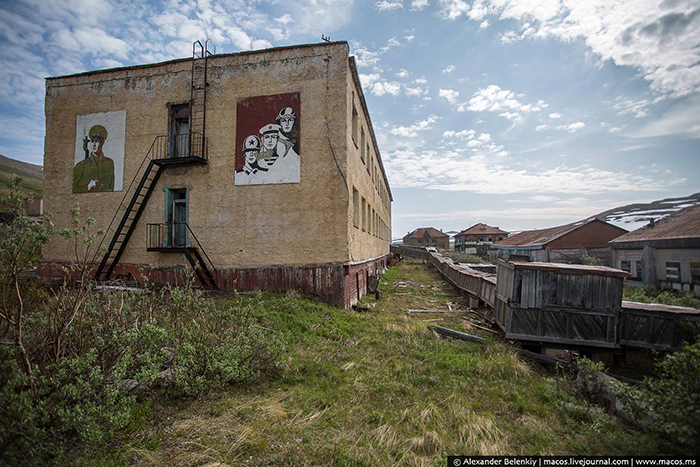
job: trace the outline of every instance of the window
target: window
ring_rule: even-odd
[[[365,163],[365,146],[366,148],[365,139],[365,135],[364,128],[360,128],[360,153],[362,162]]]
[[[691,282],[694,284],[700,284],[700,262],[691,262],[690,264]]]
[[[621,261],[620,264],[620,269],[629,273],[631,272],[631,265],[630,261]]]
[[[371,177],[372,167],[372,163],[373,159],[372,154],[371,152],[368,152],[368,158],[367,171],[370,175]]]
[[[642,278],[642,262],[640,261],[636,261],[636,277],[641,280]]]
[[[357,189],[353,187],[353,222],[354,226],[359,228],[360,224],[360,210],[359,193]]]
[[[358,142],[359,140],[359,136],[358,132],[359,128],[359,116],[356,109],[354,102],[353,101],[352,112],[352,135],[353,141],[357,147]]]
[[[362,197],[361,205],[362,221],[362,231],[366,231],[367,226],[366,207],[366,201],[364,197]]]
[[[666,280],[670,282],[680,282],[681,277],[680,276],[680,263],[676,262],[665,262],[666,276]]]

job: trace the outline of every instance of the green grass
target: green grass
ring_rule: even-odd
[[[3,194],[9,193],[8,181],[11,180],[14,174],[22,176],[23,180],[21,186],[23,194],[35,196],[41,198],[43,195],[43,180],[33,175],[26,172],[15,170],[9,167],[0,166],[0,193]]]
[[[406,308],[439,309],[466,308],[464,301],[436,272],[423,263],[404,261],[387,271],[380,284],[383,298],[365,297],[360,304],[370,311],[343,310],[287,294],[234,295],[217,298],[233,305],[250,307],[265,318],[262,327],[286,336],[288,346],[282,371],[276,376],[245,386],[228,388],[195,400],[163,400],[140,406],[120,443],[107,453],[93,453],[112,465],[232,465],[443,466],[447,455],[555,455],[652,454],[675,452],[673,447],[651,435],[638,432],[597,407],[579,399],[567,380],[521,360],[509,345],[475,328],[467,332],[487,338],[484,345],[440,337],[426,328],[429,323],[465,330],[461,314],[406,314]],[[87,466],[91,459],[80,459]]]
[[[693,292],[685,291],[679,291],[664,289],[657,289],[651,286],[625,286],[623,292],[623,300],[646,303],[658,303],[667,305],[678,306],[700,309],[700,299]]]

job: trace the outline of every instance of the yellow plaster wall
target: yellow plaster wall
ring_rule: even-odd
[[[366,112],[362,90],[350,71],[348,72],[347,105],[348,177],[350,207],[348,214],[348,236],[350,240],[350,262],[357,263],[389,254],[389,247],[391,240],[391,204],[389,192],[381,163],[381,155],[378,153],[369,117]],[[364,197],[366,201],[376,212],[385,225],[384,229],[375,227],[371,232],[368,226],[363,229],[361,213],[359,225],[354,224],[353,188],[357,189],[360,199],[360,211],[362,207],[361,199]],[[358,114],[360,127],[364,129],[365,135],[365,145],[369,144],[369,153],[365,151],[364,163],[361,156],[361,133],[359,129],[357,138],[353,138],[352,118],[353,104]],[[380,195],[380,186],[384,187],[386,195],[386,202]],[[371,174],[367,169],[372,162]]]
[[[167,267],[185,263],[183,256],[146,252],[146,224],[164,222],[165,187],[189,187],[189,225],[217,267],[235,267],[345,263],[350,261],[347,220],[350,204],[344,179],[346,168],[346,130],[348,67],[348,46],[343,42],[210,57],[207,108],[208,165],[165,169],[120,262]],[[58,228],[69,226],[69,209],[76,202],[80,202],[82,215],[95,217],[100,228],[108,225],[125,192],[73,194],[71,186],[77,115],[126,109],[126,133],[124,189],[128,186],[156,136],[167,134],[168,116],[166,103],[186,103],[190,98],[190,59],[159,64],[56,78],[47,80],[44,200],[46,211],[52,212]],[[236,140],[236,101],[241,98],[299,92],[301,99],[301,183],[251,186],[234,186],[234,160]],[[43,259],[49,261],[67,260],[66,245],[60,240],[55,240],[43,250]],[[331,156],[331,144],[338,163]]]

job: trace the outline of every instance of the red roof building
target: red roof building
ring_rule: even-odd
[[[419,228],[409,233],[403,237],[403,244],[409,246],[430,246],[440,248],[449,249],[449,236],[441,231],[431,227]]]
[[[478,223],[455,235],[455,250],[460,253],[473,254],[481,256],[487,255],[491,244],[499,242],[508,237],[509,233],[498,228],[481,223]]]
[[[564,263],[581,263],[583,257],[592,257],[597,259],[600,265],[610,266],[610,249],[608,245],[609,241],[625,233],[625,230],[597,219],[592,218],[586,220],[551,228],[520,232],[492,245],[488,256],[499,258],[526,259],[530,261]]]

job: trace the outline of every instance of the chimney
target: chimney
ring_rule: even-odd
[[[651,219],[650,217],[649,227],[654,227],[655,223],[655,219],[652,217]]]

